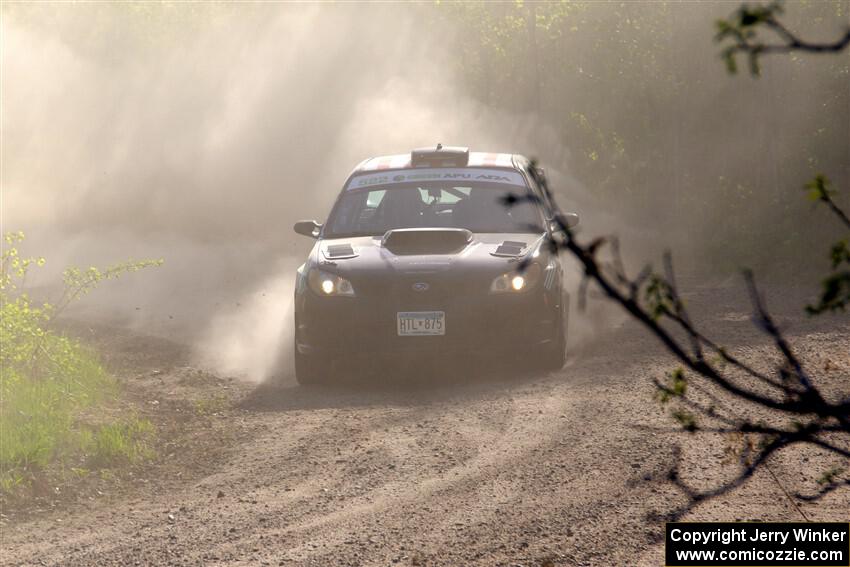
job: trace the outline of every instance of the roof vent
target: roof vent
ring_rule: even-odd
[[[468,165],[469,157],[469,149],[466,147],[448,147],[438,143],[436,147],[432,147],[415,149],[411,152],[411,163],[412,167],[463,167]]]

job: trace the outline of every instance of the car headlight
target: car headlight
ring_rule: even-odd
[[[350,281],[344,278],[334,274],[327,273],[317,269],[313,269],[309,271],[308,280],[308,284],[312,291],[321,296],[347,296],[352,297],[356,294]]]
[[[533,262],[528,268],[523,271],[514,271],[503,274],[495,278],[491,284],[490,289],[491,293],[520,293],[528,290],[534,287],[540,278],[541,268],[539,264]]]

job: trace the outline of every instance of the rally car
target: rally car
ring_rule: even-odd
[[[553,207],[531,174],[532,162],[520,155],[470,152],[465,148],[439,146],[364,160],[348,177],[325,223],[309,220],[295,223],[295,232],[317,239],[306,261],[298,268],[295,290],[294,358],[296,378],[301,385],[331,382],[343,365],[357,361],[381,361],[390,357],[439,357],[484,355],[489,357],[528,358],[528,362],[558,369],[564,364],[568,307],[561,262],[546,240],[559,225],[550,218]],[[577,224],[577,215],[566,215],[568,224]]]

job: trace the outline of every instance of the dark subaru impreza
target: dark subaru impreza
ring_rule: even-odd
[[[530,160],[518,155],[474,152],[439,145],[405,154],[367,159],[351,172],[324,225],[312,220],[295,223],[295,232],[317,239],[305,263],[298,269],[295,296],[295,371],[300,384],[327,383],[337,374],[335,366],[359,361],[380,362],[395,356],[470,357],[477,355],[511,358],[530,357],[529,362],[559,369],[564,364],[568,302],[563,287],[563,270],[558,256],[545,244],[556,224],[548,217],[549,199],[533,181]],[[505,195],[516,197],[514,206],[505,207]],[[569,224],[577,223],[577,215],[567,215]]]

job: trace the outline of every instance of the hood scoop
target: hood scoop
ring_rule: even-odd
[[[395,229],[386,232],[382,239],[382,246],[394,254],[399,255],[419,255],[452,254],[461,251],[472,241],[472,233],[466,229],[446,228],[418,228],[414,229]]]
[[[510,241],[505,241],[498,246],[494,252],[491,252],[491,255],[499,257],[517,257],[522,255],[527,246],[526,242]]]
[[[351,244],[339,244],[337,245],[329,245],[324,249],[323,254],[326,259],[332,260],[352,258],[357,256]]]

